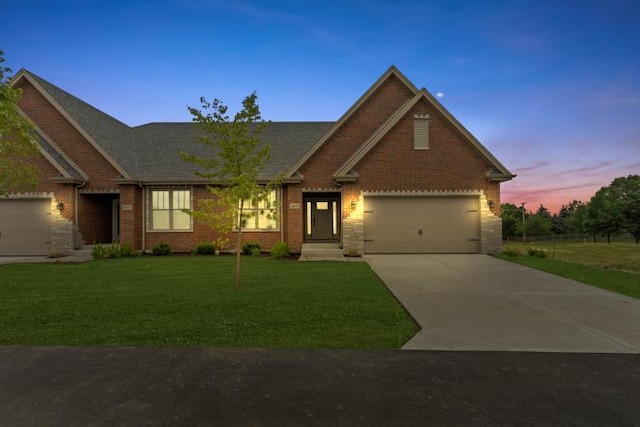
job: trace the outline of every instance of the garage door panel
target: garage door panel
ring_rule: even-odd
[[[478,207],[478,198],[472,197],[465,198],[387,197],[367,197],[365,201],[365,253],[478,253],[479,222]]]
[[[48,255],[50,251],[51,229],[51,199],[40,199],[32,200],[26,199],[24,200],[0,200],[0,255],[4,256],[11,255]]]

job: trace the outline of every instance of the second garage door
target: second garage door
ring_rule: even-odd
[[[51,199],[21,199],[19,200],[0,200],[0,256],[15,255],[46,255],[50,254],[51,236]]]
[[[475,197],[366,197],[364,210],[365,253],[477,253],[479,249],[479,199]]]

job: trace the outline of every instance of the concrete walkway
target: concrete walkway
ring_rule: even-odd
[[[91,251],[90,249],[81,249],[73,251],[67,256],[55,258],[51,258],[46,256],[8,256],[0,257],[0,265],[9,264],[39,263],[73,263],[84,262],[92,260]]]
[[[640,353],[640,300],[635,299],[532,269],[486,255],[367,255],[366,260],[422,328],[403,348],[433,350],[480,350],[615,353]]]

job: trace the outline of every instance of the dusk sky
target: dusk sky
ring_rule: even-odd
[[[574,199],[588,201],[597,190],[619,176],[640,173],[640,2],[636,0],[474,1],[285,1],[233,0],[82,1],[1,1],[0,48],[14,73],[23,67],[131,126],[161,121],[191,121],[185,105],[198,105],[200,96],[223,99],[235,112],[242,98],[256,89],[264,118],[274,121],[336,121],[390,65],[396,65],[417,87],[425,87],[517,177],[502,186],[502,202],[525,203],[534,212],[541,203],[553,211]]]

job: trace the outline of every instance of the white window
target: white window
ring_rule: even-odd
[[[241,214],[243,230],[278,230],[278,193],[274,188],[265,198],[244,200],[242,204],[242,210]]]
[[[424,150],[429,149],[429,115],[414,115],[414,149],[419,150]]]
[[[191,209],[191,191],[183,189],[160,189],[151,191],[150,228],[153,230],[192,230],[191,216],[187,213],[182,211],[182,209]]]

